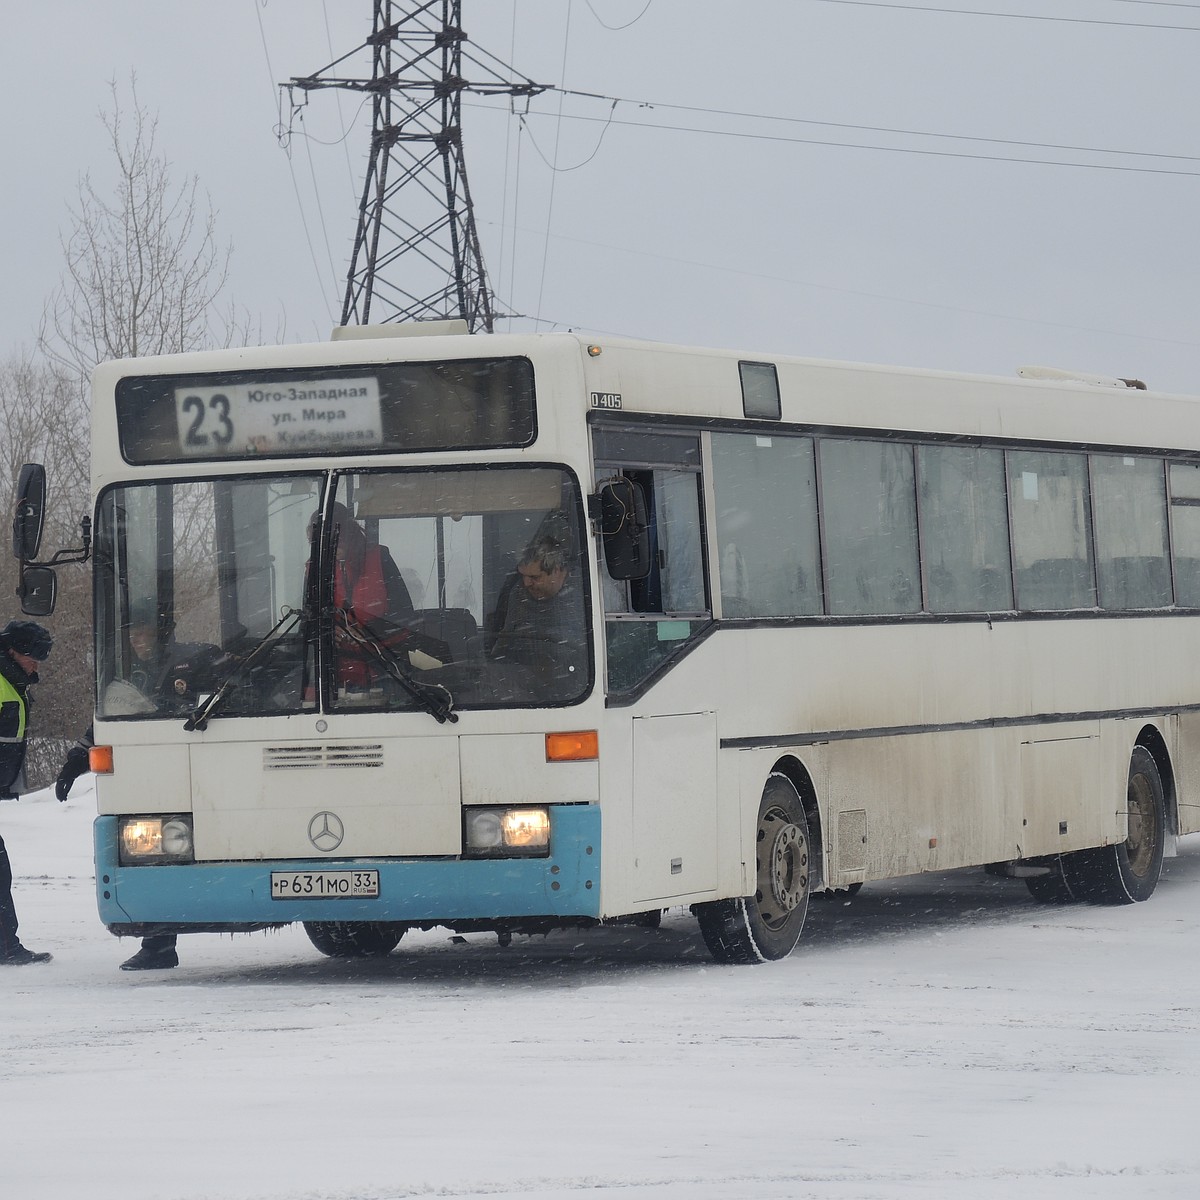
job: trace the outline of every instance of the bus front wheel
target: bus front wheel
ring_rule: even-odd
[[[404,924],[384,922],[343,922],[309,921],[303,923],[307,936],[317,950],[330,957],[340,958],[386,956],[397,946],[407,928]]]
[[[751,896],[697,904],[694,909],[704,941],[717,962],[744,964],[781,959],[791,953],[801,934],[809,902],[811,858],[808,825],[798,791],[783,773],[773,773],[767,780],[760,807],[756,836],[756,892]]]
[[[1062,870],[1071,893],[1076,898],[1100,904],[1125,904],[1147,900],[1153,894],[1161,873],[1167,826],[1164,788],[1156,761],[1148,749],[1136,745],[1131,756],[1127,788],[1127,838],[1119,844],[1074,852],[1062,856]]]

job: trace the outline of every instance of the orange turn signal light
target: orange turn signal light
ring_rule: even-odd
[[[598,759],[598,733],[595,729],[586,731],[556,732],[546,734],[546,760],[550,762],[573,761],[586,761]]]
[[[95,745],[89,748],[89,769],[95,774],[113,774],[113,751],[111,746],[105,745]]]

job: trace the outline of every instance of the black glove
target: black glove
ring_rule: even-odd
[[[77,778],[89,770],[89,757],[88,752],[84,747],[75,746],[68,753],[55,785],[55,794],[59,801],[66,801],[72,785]]]

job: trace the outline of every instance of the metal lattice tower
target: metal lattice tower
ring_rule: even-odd
[[[459,317],[472,332],[493,330],[493,305],[481,253],[463,155],[460,109],[463,91],[489,95],[532,96],[545,89],[529,81],[514,83],[497,77],[469,83],[462,77],[461,62],[466,36],[461,27],[461,0],[409,1],[407,13],[395,18],[393,0],[374,0],[373,32],[364,44],[311,76],[292,78],[286,88],[307,91],[335,87],[372,94],[373,110],[371,145],[341,318],[344,325]],[[340,77],[332,73],[350,57],[369,48],[373,69],[369,79]],[[488,71],[472,57],[472,65]]]

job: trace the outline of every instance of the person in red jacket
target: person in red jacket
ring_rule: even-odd
[[[346,622],[363,626],[378,637],[385,638],[392,627],[403,623],[414,611],[409,591],[388,549],[377,542],[370,540],[344,504],[335,503],[331,512],[335,527],[332,534],[335,553],[333,588],[333,607],[345,615]],[[336,679],[339,687],[367,687],[371,681],[372,667],[353,640],[343,632],[335,641],[337,652]]]

